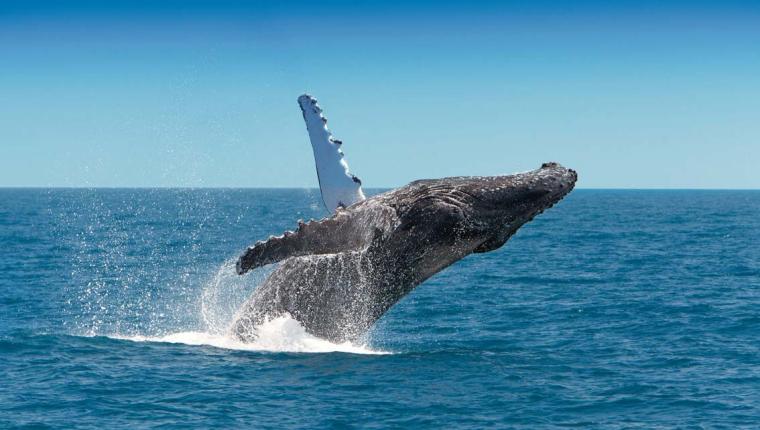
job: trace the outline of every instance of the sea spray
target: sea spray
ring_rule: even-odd
[[[241,277],[235,271],[236,258],[231,258],[223,263],[205,286],[201,295],[200,309],[206,332],[214,334],[225,334],[229,331],[229,327],[239,308],[251,294],[253,290],[271,273],[272,267],[266,267],[253,271],[249,276]]]
[[[58,197],[60,204],[56,212],[50,215],[56,219],[57,236],[63,238],[59,246],[72,250],[71,265],[67,287],[63,293],[65,312],[72,317],[63,320],[70,334],[95,335],[107,333],[158,335],[182,329],[200,329],[198,313],[194,311],[206,274],[218,266],[204,261],[210,252],[208,241],[219,223],[210,222],[217,215],[207,191],[179,190],[149,190],[145,192],[118,189],[114,190],[83,190],[76,204],[72,204],[65,198]]]
[[[256,219],[281,208],[264,199],[266,206],[259,208],[256,200],[241,200],[238,191],[221,191],[210,196],[208,190],[79,190],[73,200],[73,190],[49,196],[52,201],[49,214],[59,241],[56,245],[68,254],[70,264],[65,288],[60,291],[65,331],[71,335],[209,345],[248,350],[373,352],[362,345],[332,344],[307,334],[298,322],[288,316],[282,316],[262,326],[260,338],[248,345],[228,336],[230,324],[241,306],[276,266],[268,266],[242,277],[235,274],[234,263],[236,257],[229,252],[244,246],[240,238],[263,235],[257,228]],[[311,204],[297,212],[298,216],[313,217],[322,209],[315,205],[318,195],[308,189],[304,201]]]

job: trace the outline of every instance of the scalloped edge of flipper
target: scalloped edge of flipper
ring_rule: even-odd
[[[321,108],[315,98],[307,93],[298,97],[298,103],[302,112],[312,146],[321,194],[324,205],[332,213],[340,207],[347,207],[366,199],[361,186],[361,180],[349,171],[349,167],[341,149],[342,141],[335,139],[327,126],[327,119],[323,116]]]
[[[266,240],[257,241],[253,246],[249,246],[236,262],[236,271],[239,276],[251,270],[281,261],[290,257],[314,254],[336,253],[352,249],[360,249],[365,243],[365,237],[357,232],[352,230],[350,226],[350,216],[342,211],[333,216],[319,220],[312,220],[308,222],[298,221],[298,228],[294,231],[287,231],[278,236],[271,236]]]

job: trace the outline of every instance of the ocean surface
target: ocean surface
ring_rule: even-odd
[[[249,243],[294,227],[298,219],[324,216],[317,190],[111,189],[1,189],[0,194],[0,428],[416,428],[760,428],[760,191],[641,191],[579,190],[520,230],[505,246],[494,252],[469,256],[421,285],[386,314],[361,344],[333,344],[310,336],[292,319],[282,318],[268,323],[256,344],[241,344],[226,336],[226,328],[237,309],[271,269],[264,268],[242,278],[234,274],[233,261]]]

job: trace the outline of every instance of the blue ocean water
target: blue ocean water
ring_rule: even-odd
[[[56,189],[0,189],[0,428],[22,427],[61,428],[388,428],[513,428],[580,427],[586,428],[757,427],[760,422],[760,191],[611,191],[579,190],[523,228],[501,250],[470,256],[421,285],[380,320],[364,345],[334,345],[306,336],[292,320],[270,328],[264,343],[248,347],[225,341],[223,328],[267,270],[240,279],[231,273],[231,261],[252,241],[293,228],[297,219],[324,216],[316,190]]]

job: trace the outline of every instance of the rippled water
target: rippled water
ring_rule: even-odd
[[[258,343],[245,346],[225,337],[224,330],[237,307],[266,275],[266,268],[245,277],[234,276],[230,262],[252,241],[293,228],[297,219],[323,216],[315,190],[15,190],[0,190],[0,426],[99,427],[257,427],[261,428],[484,427],[756,427],[760,415],[760,191],[577,191],[522,229],[505,247],[490,253],[471,256],[427,281],[384,316],[363,345],[334,345],[306,334],[295,320],[272,320]]]

